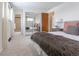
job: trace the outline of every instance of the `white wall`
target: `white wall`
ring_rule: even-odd
[[[23,11],[21,15],[21,32],[24,36],[25,34],[25,12]]]
[[[15,29],[14,25],[15,21],[14,23],[15,18],[14,9],[12,8],[11,14],[12,12],[11,21],[12,21],[11,24],[11,29],[10,33],[11,31],[11,36],[15,35],[14,34],[14,29]]]
[[[0,53],[2,49],[2,4],[4,4],[0,2]]]
[[[41,23],[41,14],[37,15],[35,19],[35,23]]]
[[[8,44],[8,39],[12,37],[13,36],[14,28],[13,23],[14,25],[14,18],[13,9],[9,3],[3,3],[5,4],[4,8],[5,10],[4,11],[6,15],[2,18],[5,18],[3,22],[4,22],[4,26],[3,27],[8,27],[4,30],[6,30],[7,36],[6,34],[7,38],[7,42]],[[5,9],[5,7],[6,7],[6,8]],[[6,21],[6,22],[5,23],[5,21]],[[7,23],[7,24],[6,25],[6,23]],[[4,29],[5,28],[3,28],[3,29]]]
[[[11,8],[10,11],[8,22],[8,39],[13,36],[14,32],[14,17],[13,8]]]
[[[55,12],[53,24],[54,26],[56,23],[56,21],[60,21],[58,20],[63,19],[65,21],[79,21],[79,3],[77,2],[72,2],[70,3],[64,3],[50,10],[50,11],[54,11]],[[64,25],[60,26],[63,27],[63,26]]]
[[[12,23],[11,16],[11,8],[10,4],[8,4],[7,13],[8,17],[7,15],[8,19],[7,18],[8,22],[8,40],[11,36],[11,24],[12,26],[11,21]]]

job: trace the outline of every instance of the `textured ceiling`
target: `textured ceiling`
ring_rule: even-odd
[[[23,3],[18,2],[14,2],[12,3],[15,7],[16,8],[23,10],[27,12],[45,12],[51,9],[52,8],[53,8],[63,3],[61,2],[21,2]]]

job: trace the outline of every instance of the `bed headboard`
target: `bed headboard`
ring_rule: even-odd
[[[75,35],[79,35],[79,21],[72,21],[68,22],[64,22],[64,32]]]

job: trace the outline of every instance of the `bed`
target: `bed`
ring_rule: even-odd
[[[44,32],[40,32],[34,33],[31,37],[31,39],[39,45],[44,51],[48,56],[79,56],[79,27],[77,26],[78,27],[74,26],[70,26],[67,30],[66,28],[66,32],[59,31],[53,32],[47,32],[49,33]]]
[[[39,33],[34,33],[31,38],[34,42],[35,41],[38,45],[39,43],[39,46],[48,54],[46,55],[53,56],[71,56],[69,55],[74,56],[78,55],[79,57],[79,42],[75,40],[68,38],[62,37],[64,36],[56,35],[55,32],[51,34],[49,33],[41,32],[37,32]],[[73,38],[79,38],[79,37],[75,37]],[[54,35],[53,36],[53,34],[54,34]],[[70,37],[70,36],[69,35],[69,37]],[[77,40],[78,40],[79,39],[77,39]]]

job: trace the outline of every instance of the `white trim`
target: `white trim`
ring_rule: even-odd
[[[42,32],[42,15],[41,13],[41,17],[40,21],[41,19],[40,28],[40,32]]]

